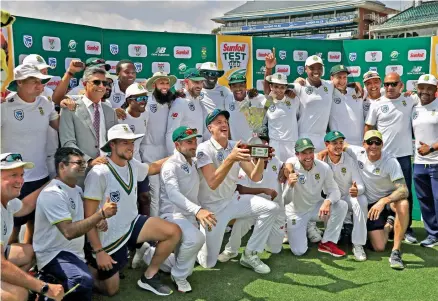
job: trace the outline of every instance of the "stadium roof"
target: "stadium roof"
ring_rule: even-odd
[[[422,5],[415,7],[411,7],[406,10],[401,12],[393,17],[389,19],[384,23],[378,26],[373,27],[371,31],[384,31],[391,30],[395,28],[399,29],[403,29],[407,27],[418,27],[430,25],[431,26],[438,25],[438,1],[432,1],[428,2],[424,2]]]
[[[386,7],[381,1],[350,1],[340,0],[338,1],[248,1],[244,4],[226,13],[221,17],[214,18],[211,20],[222,23],[227,20],[250,19],[259,18],[263,16],[270,16],[270,17],[286,15],[328,11],[332,11],[336,9],[346,9],[358,7],[362,7],[389,14],[397,13],[399,11]]]

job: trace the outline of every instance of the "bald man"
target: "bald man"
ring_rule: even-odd
[[[418,242],[411,228],[412,220],[412,195],[411,191],[412,175],[412,168],[411,157],[413,152],[412,141],[412,128],[411,117],[414,106],[419,102],[417,97],[406,96],[401,94],[404,86],[399,74],[393,72],[386,75],[383,82],[385,91],[385,95],[380,98],[380,101],[375,102],[370,105],[369,112],[366,119],[365,132],[375,128],[382,133],[385,143],[382,150],[396,157],[401,166],[410,194],[408,199],[410,208],[409,228],[407,230],[405,236],[405,242],[413,244]]]

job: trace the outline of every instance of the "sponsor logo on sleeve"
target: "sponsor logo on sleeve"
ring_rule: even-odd
[[[60,38],[56,37],[48,36],[43,36],[42,41],[43,50],[48,51],[54,51],[59,52],[61,49],[61,42]]]
[[[147,46],[143,44],[129,44],[128,47],[128,55],[131,57],[146,57],[147,55]]]
[[[185,46],[175,46],[174,49],[174,56],[175,58],[184,59],[190,59],[192,56],[192,52],[191,47]]]
[[[293,53],[293,60],[296,61],[304,61],[306,60],[308,56],[308,52],[304,50],[294,50]]]

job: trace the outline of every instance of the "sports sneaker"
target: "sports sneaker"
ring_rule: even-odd
[[[225,250],[218,256],[218,261],[223,262],[227,262],[233,258],[237,257],[238,255],[238,253],[233,253],[229,251]]]
[[[318,251],[320,252],[327,253],[335,257],[341,257],[346,255],[346,253],[340,249],[339,248],[336,244],[330,241],[324,243],[320,242],[318,246]]]
[[[393,250],[391,253],[390,258],[389,256],[390,267],[397,270],[402,270],[404,269],[404,265],[402,260],[401,258],[401,254],[399,250]]]
[[[157,272],[151,279],[147,279],[143,274],[137,283],[140,288],[150,291],[156,294],[156,295],[165,296],[172,294],[173,292],[167,285],[163,284]]]
[[[362,245],[354,245],[353,248],[353,252],[356,261],[366,261],[367,257],[363,247]]]
[[[245,267],[253,269],[256,272],[261,274],[265,274],[270,273],[271,270],[270,270],[269,266],[262,262],[258,256],[257,252],[254,251],[249,254],[246,254],[246,250],[245,253],[244,251],[240,260],[240,264],[244,266]]]
[[[174,283],[175,283],[179,292],[184,293],[191,292],[192,290],[190,283],[185,279],[175,279],[172,275],[171,278]]]
[[[142,247],[138,249],[136,249],[135,254],[132,261],[131,266],[132,269],[135,269],[141,266],[141,262],[143,262],[143,257],[146,251],[149,251],[150,247],[150,245],[146,242],[144,243],[143,243]]]
[[[308,227],[313,227],[321,236],[323,235],[323,231],[317,227],[317,223],[315,222],[308,222]]]
[[[427,238],[419,243],[423,247],[430,247],[430,248],[438,245],[438,238],[434,237],[430,235]]]
[[[418,243],[418,242],[415,236],[413,231],[409,229],[408,229],[405,234],[404,239],[405,242],[409,244],[414,244]]]
[[[317,243],[321,241],[322,239],[322,237],[320,231],[316,226],[316,223],[308,223],[307,228],[307,236],[311,243]]]

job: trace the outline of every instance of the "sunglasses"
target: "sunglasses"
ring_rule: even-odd
[[[385,82],[384,85],[386,87],[390,87],[388,86],[395,87],[400,83],[398,82]]]
[[[366,144],[370,146],[374,144],[377,146],[378,146],[382,145],[382,141],[378,140],[368,140],[367,139]]]
[[[148,96],[140,96],[136,97],[129,97],[129,100],[135,100],[137,102],[144,102],[142,101],[147,102],[148,100]]]
[[[94,60],[91,62],[85,65],[87,66],[101,64],[105,64],[105,60],[101,59],[97,59],[99,60]]]
[[[220,73],[217,71],[201,71],[200,74],[205,77],[220,77]]]
[[[99,86],[102,84],[104,86],[108,86],[109,82],[110,81],[102,80],[95,80],[91,81],[94,85]]]
[[[0,163],[1,162],[16,162],[16,161],[20,162],[24,161],[22,160],[22,156],[19,154],[10,154],[5,157],[6,158],[1,159]]]

